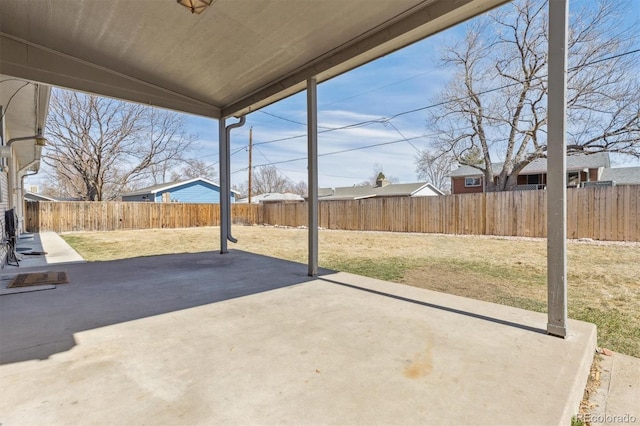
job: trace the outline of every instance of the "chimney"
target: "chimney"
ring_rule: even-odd
[[[377,188],[386,186],[390,183],[388,180],[387,181],[385,176],[381,171],[376,178],[375,187]]]

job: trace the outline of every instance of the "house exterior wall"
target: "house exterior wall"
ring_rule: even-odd
[[[197,181],[191,183],[172,188],[165,191],[160,191],[155,194],[155,202],[162,202],[163,193],[170,193],[170,198],[173,202],[190,203],[220,203],[220,188],[206,183],[206,182]],[[232,203],[236,201],[233,192],[230,199]]]
[[[10,162],[8,173],[9,173],[8,182],[8,208],[14,208],[17,204],[17,193],[13,190],[17,185],[17,172],[16,174],[17,166],[17,160],[13,154],[8,160],[9,164]]]
[[[2,171],[0,174],[0,230],[3,242],[2,246],[5,247],[4,243],[5,235],[5,213],[9,208],[8,163],[9,159],[0,159],[0,164]],[[4,124],[4,120],[0,118],[0,135],[2,138],[2,144],[4,145],[8,139]],[[0,264],[4,266],[7,256],[7,251],[3,249],[4,250],[0,250]],[[3,112],[2,108],[0,108],[0,112]]]
[[[3,170],[0,174],[0,231],[2,234],[2,239],[4,239],[4,233],[5,229],[4,224],[4,215],[5,211],[9,209],[8,200],[8,175],[3,166]],[[6,256],[6,252],[2,249],[0,252],[0,264],[4,264],[4,256]]]
[[[16,202],[15,206],[18,219],[18,226],[19,232],[24,232],[24,226],[25,216],[24,218],[25,205],[23,185],[24,181],[23,177],[26,176],[26,172],[22,171],[24,172],[16,173],[16,177],[15,192]]]
[[[478,193],[482,193],[482,187],[465,187],[465,177],[452,177],[452,194]],[[588,172],[578,171],[580,183],[585,182],[590,182],[599,181],[602,174],[602,169],[594,168],[588,170]],[[519,175],[517,179],[517,185],[528,185],[528,175],[524,175]],[[542,172],[539,176],[539,185],[547,185],[547,174]]]
[[[481,177],[481,185],[476,187],[469,187],[465,186],[465,177],[452,177],[452,194],[478,193],[483,193],[483,180]]]
[[[140,202],[153,201],[153,195],[151,194],[142,194],[140,195],[122,196],[122,201],[129,202]]]
[[[413,194],[411,197],[415,197],[432,196],[436,196],[440,195],[432,190],[431,188],[427,187],[425,187]]]

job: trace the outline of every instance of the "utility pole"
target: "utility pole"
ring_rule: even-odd
[[[248,204],[251,204],[252,200],[252,145],[252,127],[250,128],[249,137],[249,147],[248,154],[249,152],[248,165]]]

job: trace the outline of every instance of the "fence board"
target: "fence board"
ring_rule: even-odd
[[[533,237],[546,237],[546,191],[540,190],[411,198],[376,198],[348,201],[320,201],[319,206],[319,226],[323,228],[348,230],[466,234],[507,235]],[[220,224],[219,204],[104,202],[28,202],[25,211],[25,223],[29,232],[50,231],[56,232],[215,226]],[[599,240],[640,241],[640,185],[611,187],[573,188],[567,190],[567,234],[569,238],[591,238]],[[298,227],[307,225],[308,208],[306,203],[256,205],[232,204],[232,221],[242,224],[267,224]]]

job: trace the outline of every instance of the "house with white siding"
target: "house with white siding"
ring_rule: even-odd
[[[178,181],[151,186],[134,191],[122,194],[122,201],[129,202],[154,202],[158,203],[165,202],[188,203],[212,203],[216,204],[220,203],[220,186],[216,183],[204,178],[194,178],[189,180]],[[238,192],[231,190],[231,203],[235,202],[235,198]]]

